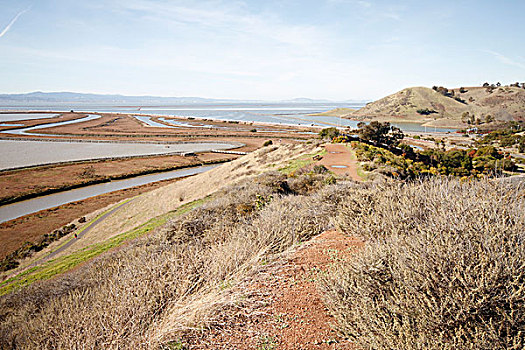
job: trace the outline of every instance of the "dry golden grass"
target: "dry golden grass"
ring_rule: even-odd
[[[367,241],[365,248],[347,261],[339,261],[323,281],[328,304],[342,331],[364,349],[523,349],[525,345],[525,190],[515,185],[485,181],[466,183],[449,179],[433,179],[421,183],[372,186],[354,190],[342,206],[336,222],[346,234],[363,236]]]
[[[41,349],[101,348],[138,349],[157,349],[166,346],[183,335],[185,331],[214,325],[216,313],[225,308],[240,308],[240,299],[228,294],[228,289],[260,263],[296,244],[322,232],[329,227],[336,203],[340,203],[347,187],[333,186],[323,192],[315,191],[322,187],[326,179],[323,175],[305,175],[291,180],[279,173],[268,173],[233,185],[214,195],[215,199],[169,223],[166,227],[149,236],[140,238],[112,253],[106,254],[66,275],[36,284],[0,298],[0,348]],[[300,184],[302,178],[308,185]]]
[[[131,203],[102,222],[74,245],[60,254],[60,257],[88,247],[129,231],[145,223],[152,218],[177,209],[180,206],[205,197],[213,193],[224,186],[253,177],[269,169],[268,165],[274,165],[274,169],[284,166],[291,160],[304,154],[319,151],[318,144],[287,144],[276,146],[264,147],[247,155],[199,175],[193,176],[144,194],[137,198]]]
[[[407,88],[371,103],[350,114],[354,117],[363,118],[375,118],[390,121],[412,121],[427,122],[429,126],[436,126],[465,127],[466,124],[461,123],[461,116],[465,111],[475,115],[483,120],[486,115],[490,114],[498,121],[518,120],[524,117],[525,90],[514,87],[501,87],[496,89],[491,93],[487,92],[485,88],[479,87],[469,87],[465,93],[460,93],[459,89],[454,89],[455,96],[463,99],[467,103],[461,103],[450,97],[445,96],[429,88],[423,87]],[[426,108],[436,111],[438,113],[427,116],[420,115],[417,110]]]

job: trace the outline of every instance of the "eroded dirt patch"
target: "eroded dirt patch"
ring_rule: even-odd
[[[324,146],[327,152],[323,157],[317,164],[323,165],[328,169],[337,175],[345,175],[350,176],[353,180],[358,181],[362,181],[362,178],[358,175],[357,170],[357,161],[352,158],[352,154],[350,150],[344,145],[340,144],[328,144]]]
[[[361,240],[345,236],[338,232],[330,231],[318,236],[295,251],[288,258],[262,269],[248,286],[246,292],[250,300],[250,304],[258,306],[232,319],[225,318],[223,328],[192,335],[185,345],[190,349],[287,349],[356,349],[353,345],[339,335],[333,327],[333,319],[329,314],[318,290],[315,281],[319,273],[326,270],[333,261],[343,256],[347,256],[364,245]]]

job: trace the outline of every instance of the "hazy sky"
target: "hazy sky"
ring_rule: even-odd
[[[377,98],[409,86],[443,85],[449,87],[478,85],[486,81],[508,83],[517,81],[525,82],[525,57],[524,0],[399,0],[293,0],[285,1],[263,0],[185,0],[0,0],[0,94],[36,91],[70,91],[135,95],[192,96],[247,99],[284,99],[298,97],[324,98],[336,100]]]

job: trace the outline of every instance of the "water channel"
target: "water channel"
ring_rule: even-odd
[[[154,174],[146,175],[94,185],[84,187],[54,194],[27,200],[3,206],[0,206],[0,223],[8,221],[26,215],[65,204],[81,200],[103,194],[115,191],[147,184],[164,180],[184,177],[199,174],[217,167],[219,165],[207,165],[204,166],[189,168]]]
[[[50,128],[58,126],[62,126],[72,124],[85,122],[101,118],[101,115],[89,115],[83,118],[66,121],[62,121],[58,122],[39,125],[31,127],[6,130],[0,132],[2,133],[18,135],[41,136],[61,136],[59,135],[34,133],[33,131],[36,130]]]
[[[49,113],[0,113],[0,122],[8,122],[12,121],[25,120],[42,119],[55,117],[59,115],[60,114],[53,113],[47,114]]]

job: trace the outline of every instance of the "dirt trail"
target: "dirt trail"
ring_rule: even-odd
[[[358,181],[363,181],[363,179],[358,175],[357,170],[358,165],[356,160],[352,157],[352,153],[345,145],[339,144],[328,144],[324,146],[327,152],[323,157],[318,163],[324,166],[337,175],[346,175],[350,176],[353,180]]]
[[[310,349],[356,349],[353,345],[339,335],[332,327],[333,320],[322,300],[315,281],[319,272],[327,269],[335,257],[349,254],[362,246],[362,242],[330,230],[320,235],[297,250],[282,265],[270,266],[265,270],[260,272],[249,288],[250,299],[263,306],[241,317],[225,320],[227,326],[221,329],[206,333],[197,339],[193,339],[188,345],[189,349],[235,349],[239,350],[256,349],[279,349],[287,350]]]

